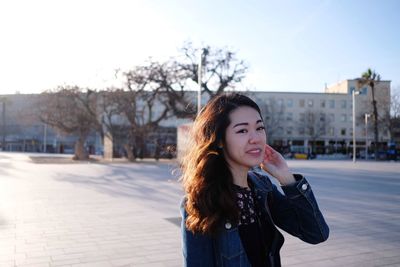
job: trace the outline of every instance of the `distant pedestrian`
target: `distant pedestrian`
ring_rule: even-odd
[[[266,134],[260,110],[256,103],[246,96],[239,94],[222,94],[210,100],[195,120],[192,130],[192,141],[182,162],[182,179],[186,195],[181,204],[182,224],[182,238],[184,265],[189,267],[200,266],[204,267],[221,266],[254,266],[281,266],[279,252],[284,242],[283,235],[277,230],[276,226],[308,243],[315,244],[325,241],[329,234],[329,229],[319,209],[308,181],[301,174],[291,174],[284,158],[266,143]],[[255,167],[260,167],[279,182],[285,194],[281,194],[264,171],[255,171]]]

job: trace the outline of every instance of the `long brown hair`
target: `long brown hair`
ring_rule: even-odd
[[[235,93],[219,95],[211,99],[203,108],[195,120],[191,132],[191,140],[186,153],[181,163],[183,184],[187,199],[185,208],[188,215],[186,221],[186,225],[187,229],[195,233],[212,234],[216,233],[221,222],[228,220],[232,222],[237,222],[239,214],[236,204],[236,198],[233,191],[233,180],[231,172],[223,154],[221,146],[225,144],[225,132],[230,123],[229,115],[232,111],[241,106],[248,106],[258,111],[261,117],[261,112],[257,104],[247,96]]]

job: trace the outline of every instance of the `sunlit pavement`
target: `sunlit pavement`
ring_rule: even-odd
[[[173,161],[133,163],[120,163],[38,164],[31,161],[29,156],[41,156],[15,153],[0,153],[0,266],[178,266],[182,266],[178,207],[182,194],[181,185],[177,182],[176,166]],[[282,254],[282,266],[400,266],[400,162],[359,162],[355,164],[350,161],[294,161],[288,161],[293,171],[304,174],[308,178],[331,230],[329,241],[318,245],[309,245],[287,235]]]

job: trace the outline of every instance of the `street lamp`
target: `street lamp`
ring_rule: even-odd
[[[365,158],[367,161],[368,157],[368,143],[367,145],[368,137],[368,118],[369,118],[371,114],[367,114],[366,112],[365,117]]]
[[[47,125],[48,124],[44,123],[44,129],[43,144],[43,152],[46,153],[47,153]]]
[[[353,161],[355,164],[356,160],[356,141],[355,136],[356,126],[355,109],[356,104],[355,101],[355,95],[359,95],[360,93],[360,91],[353,90],[352,93],[352,99],[353,107],[352,111],[353,123]]]
[[[202,83],[202,76],[203,68],[206,62],[205,63],[205,59],[209,52],[207,48],[203,48],[200,53],[200,57],[198,67],[198,83],[199,87],[198,90],[197,109],[197,114],[199,114],[201,109],[201,101]]]
[[[202,82],[202,68],[203,54],[201,51],[198,67],[198,83],[199,87],[198,89],[197,106],[197,115],[201,114],[200,113],[201,107],[201,100]]]

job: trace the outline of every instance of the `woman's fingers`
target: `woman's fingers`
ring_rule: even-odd
[[[265,152],[264,161],[269,162],[270,162],[272,158],[272,154],[271,156],[270,152],[267,151]]]

